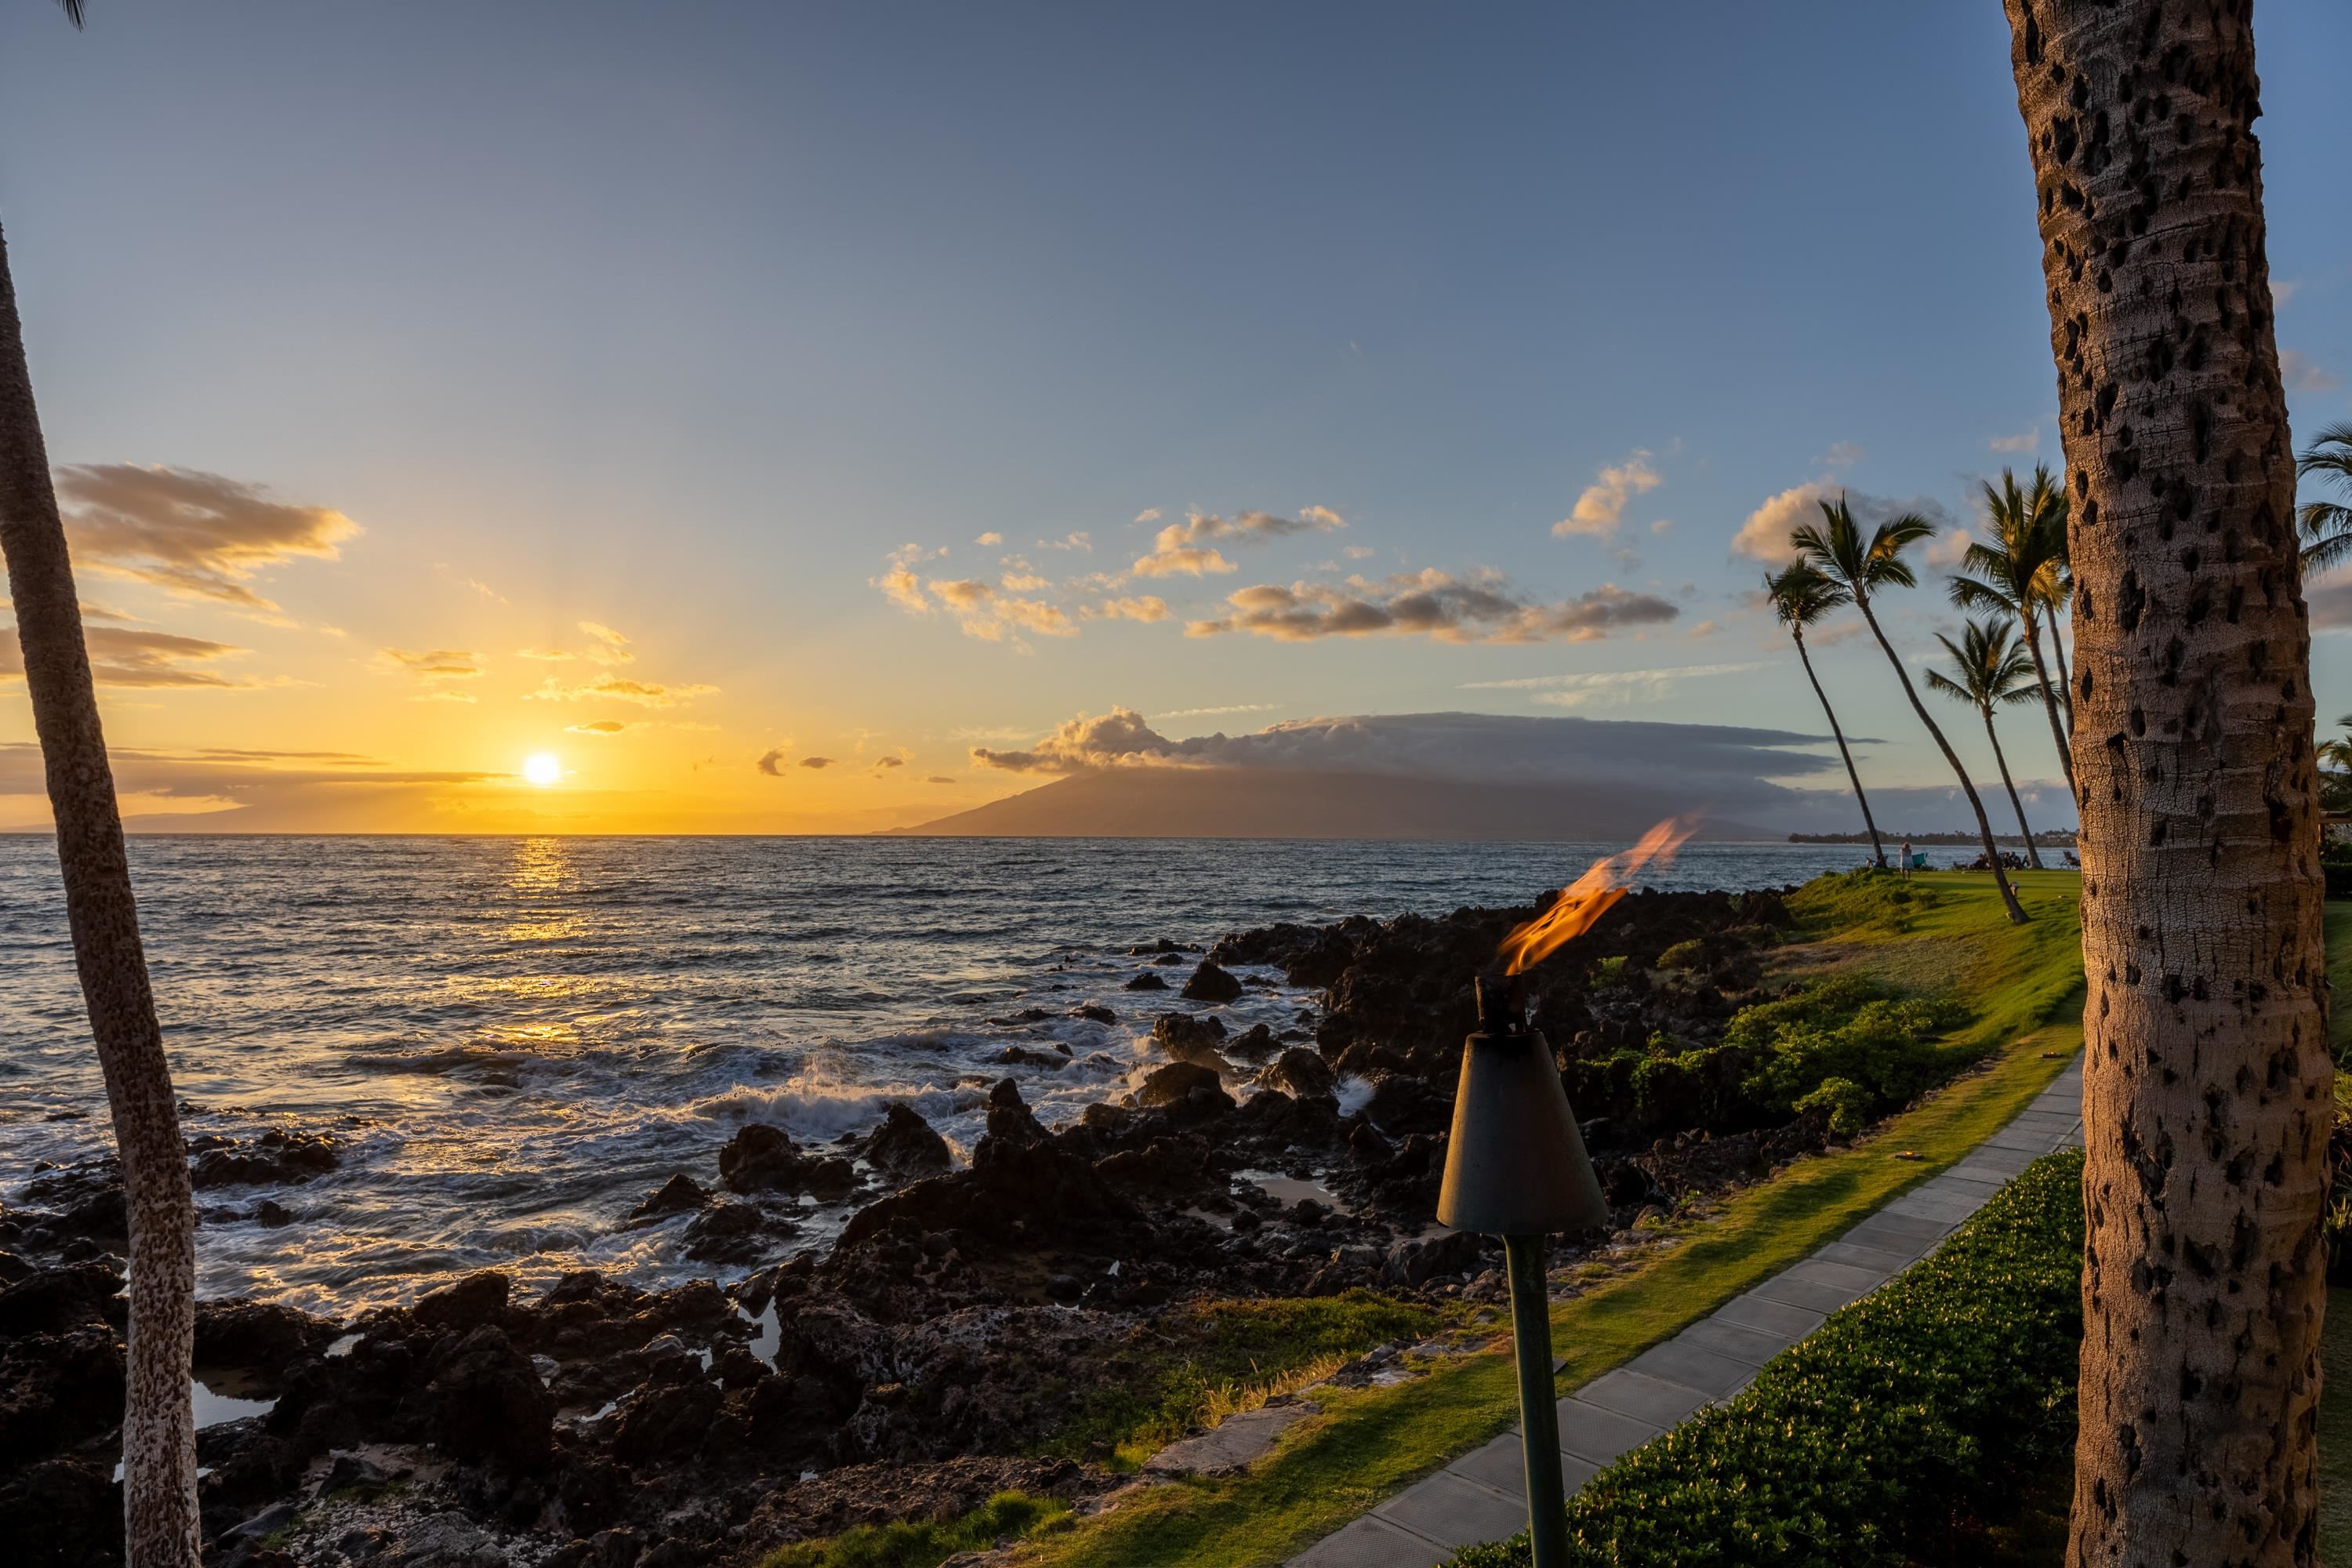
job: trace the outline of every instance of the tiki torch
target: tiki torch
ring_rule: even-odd
[[[1522,1019],[1508,976],[1494,973],[1476,977],[1478,1029],[1465,1040],[1437,1217],[1449,1227],[1498,1236],[1505,1244],[1513,1319],[1534,1568],[1558,1568],[1565,1555],[1564,1489],[1559,1442],[1545,1261],[1545,1238],[1550,1233],[1580,1231],[1606,1223],[1607,1208],[1548,1043]]]

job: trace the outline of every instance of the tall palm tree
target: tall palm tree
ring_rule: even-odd
[[[2304,1568],[2315,1560],[2317,1410],[2326,1249],[2321,1240],[2331,1101],[2307,617],[2294,507],[2296,478],[2273,327],[2256,121],[2262,104],[2249,5],[2184,5],[2174,0],[2006,0],[2017,93],[2033,174],[2070,506],[2086,1008],[2084,1339],[2070,1563]]]
[[[1804,635],[1807,627],[1851,601],[1851,595],[1837,584],[1801,561],[1764,578],[1764,588],[1778,617],[1790,630],[1806,673],[1832,730],[1873,845],[1874,864],[1884,868],[1886,857],[1846,741],[1810,660]]]
[[[127,1560],[142,1568],[196,1568],[200,1539],[190,1373],[194,1334],[194,1212],[176,1104],[152,995],[122,835],[69,561],[30,381],[19,312],[0,236],[0,549],[8,574],[26,679],[46,771],[76,963],[107,1090],[127,1199],[130,1244],[127,1396],[122,1433]],[[79,26],[79,0],[66,0],[66,11]]]
[[[1969,704],[1979,711],[2033,868],[2043,868],[2000,743],[1994,721],[1994,707],[2034,700],[2038,691],[2046,701],[2047,696],[2033,664],[2014,638],[2014,623],[2005,616],[1990,616],[1981,621],[1968,619],[1960,644],[1940,633],[1936,635],[1952,659],[1951,673],[1930,669],[1926,678],[1929,688]]]
[[[1906,698],[1958,778],[1978,820],[1985,855],[2011,921],[2021,924],[2027,919],[2001,865],[2000,853],[1979,796],[1953,748],[1921,701],[1901,659],[1887,638],[1872,607],[1872,595],[1882,588],[1916,586],[1916,577],[1903,554],[1909,546],[1934,534],[1934,525],[1916,514],[1906,514],[1880,524],[1865,542],[1843,495],[1835,503],[1821,501],[1823,522],[1801,526],[1790,532],[1791,542],[1809,564],[1845,590],[1893,666]]]
[[[2352,506],[2331,500],[2316,500],[2302,503],[2295,515],[2304,542],[2300,554],[2305,577],[2315,576],[2352,562]],[[2352,424],[2340,423],[2324,428],[2297,461],[2298,477],[2319,476],[2352,497]]]
[[[1969,545],[1961,573],[1949,581],[1951,602],[1964,609],[1995,608],[2008,612],[2020,628],[2071,795],[2074,791],[2070,740],[2042,655],[2039,626],[2042,614],[2050,615],[2053,645],[2059,641],[2056,603],[2065,554],[2066,501],[2045,466],[2037,465],[2029,487],[2021,489],[2012,472],[2004,468],[1998,489],[1989,481],[1983,487],[1990,538]]]

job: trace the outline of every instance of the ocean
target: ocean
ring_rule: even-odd
[[[589,1266],[650,1286],[730,1272],[683,1258],[677,1220],[630,1227],[626,1211],[677,1170],[715,1187],[717,1149],[749,1119],[818,1143],[872,1126],[892,1099],[912,1104],[963,1154],[980,1134],[987,1086],[1009,1075],[1049,1126],[1124,1089],[1161,1059],[1139,1047],[1190,967],[1168,969],[1169,993],[1122,989],[1147,964],[1127,950],[1164,938],[1200,945],[1251,925],[1525,903],[1624,845],[903,838],[279,837],[135,837],[130,853],[163,1023],[190,1136],[298,1125],[343,1141],[341,1168],[297,1187],[200,1192],[199,1289],[205,1296],[252,1295],[333,1313],[406,1300],[456,1272],[499,1266],[534,1286]],[[106,1102],[71,964],[54,846],[46,837],[0,837],[0,1193],[13,1200],[39,1161],[66,1163],[106,1149]],[[1684,889],[1784,886],[1862,862],[1855,846],[1689,845],[1641,885]],[[1289,1026],[1308,995],[1277,985],[1225,1009],[1229,1025]],[[994,1064],[1009,1044],[1070,1046],[1061,1069]],[[263,1194],[292,1210],[296,1222],[272,1229],[246,1215]],[[805,1239],[821,1245],[846,1217],[839,1208],[807,1215]],[[1114,1009],[1108,1026],[1066,1016],[1083,1002]],[[1044,1023],[1001,1022],[1030,1007],[1054,1015]]]

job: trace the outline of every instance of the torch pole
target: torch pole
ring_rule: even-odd
[[[1565,1560],[1564,1483],[1560,1458],[1545,1263],[1545,1238],[1540,1235],[1504,1236],[1513,1315],[1533,1568],[1559,1568]]]

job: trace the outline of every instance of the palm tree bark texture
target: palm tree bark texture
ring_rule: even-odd
[[[0,531],[31,704],[51,803],[76,962],[111,1110],[128,1205],[130,1319],[123,1462],[128,1560],[141,1568],[194,1568],[199,1548],[194,1436],[189,1379],[194,1325],[193,1196],[173,1091],[151,992],[121,829],[67,546],[32,393],[16,301],[0,239]]]
[[[2070,1563],[2086,1568],[2313,1564],[2316,1560],[2315,1424],[2324,1291],[2321,1215],[2333,1074],[2326,1040],[2312,697],[2294,512],[2294,470],[2273,334],[2257,141],[2258,86],[2248,0],[2004,0],[2033,172],[2070,484],[2085,969],[2085,1327]]]

